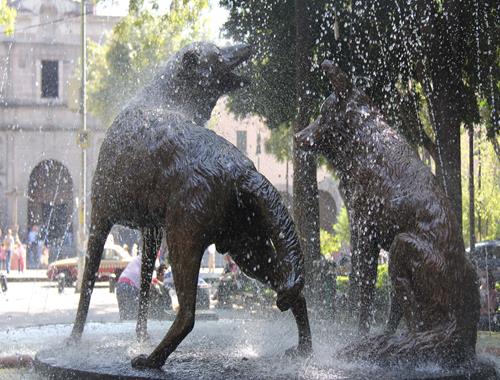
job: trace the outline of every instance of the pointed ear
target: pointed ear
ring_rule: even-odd
[[[199,63],[199,56],[197,52],[193,50],[187,50],[189,51],[185,52],[182,58],[182,64],[185,69],[190,71],[195,69],[196,67]]]

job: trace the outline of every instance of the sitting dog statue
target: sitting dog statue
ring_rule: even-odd
[[[156,250],[160,240],[160,230],[165,232],[180,311],[165,337],[151,355],[134,358],[131,365],[140,368],[160,368],[194,326],[198,274],[203,253],[210,244],[215,243],[219,251],[228,252],[245,273],[267,284],[277,291],[277,304],[281,311],[291,308],[297,322],[299,333],[299,345],[292,352],[308,353],[311,349],[311,338],[305,300],[301,292],[304,283],[303,257],[293,223],[277,191],[236,147],[203,126],[208,119],[217,100],[223,93],[239,88],[244,81],[232,70],[250,56],[249,47],[240,45],[222,49],[208,43],[196,43],[185,48],[168,61],[163,71],[120,112],[109,129],[100,150],[97,167],[93,178],[91,223],[86,263],[78,311],[72,333],[73,340],[78,340],[82,335],[90,300],[106,237],[115,223],[144,230],[144,245],[139,312],[137,331],[139,337],[146,337],[147,300]]]
[[[320,153],[326,157],[338,174],[350,216],[352,240],[352,276],[357,287],[360,329],[367,332],[376,279],[379,248],[389,251],[389,273],[393,288],[390,315],[386,333],[376,338],[370,338],[348,351],[356,356],[379,361],[426,359],[438,360],[443,363],[460,362],[475,356],[479,307],[478,285],[475,271],[465,254],[464,243],[458,230],[456,217],[446,196],[429,168],[423,164],[407,141],[386,123],[383,118],[364,93],[352,85],[347,76],[332,61],[326,61],[321,65],[333,87],[333,92],[323,103],[319,118],[296,136],[303,149]],[[401,336],[393,335],[403,314],[409,329]]]

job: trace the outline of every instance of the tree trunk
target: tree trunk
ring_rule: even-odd
[[[456,216],[458,231],[455,232],[461,236],[462,232],[462,203],[461,180],[461,160],[460,137],[460,121],[454,111],[454,107],[450,105],[450,98],[445,95],[445,92],[437,91],[435,86],[434,92],[430,94],[431,101],[434,114],[434,127],[436,135],[437,158],[436,167],[436,174],[450,202]]]
[[[476,241],[475,234],[475,219],[474,196],[474,136],[474,128],[472,124],[469,127],[469,219],[470,249],[470,253],[473,254],[475,250],[475,242]]]
[[[293,162],[293,200],[294,218],[305,259],[306,281],[306,293],[312,304],[316,304],[315,299],[310,296],[314,294],[313,274],[314,276],[313,262],[320,258],[319,225],[319,209],[317,179],[317,169],[316,160],[313,155],[302,153],[298,147],[295,137],[292,145],[294,149]],[[310,15],[306,5],[307,1],[303,0],[295,0],[296,44],[295,60],[296,68],[296,95],[298,112],[294,125],[294,135],[308,126],[311,117],[312,103],[312,93],[309,89],[309,85],[312,81],[310,68],[311,68],[310,54],[312,45],[310,29]]]

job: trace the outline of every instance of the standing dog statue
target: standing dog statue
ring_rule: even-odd
[[[350,215],[353,253],[351,275],[357,296],[356,302],[360,304],[359,319],[361,330],[367,331],[376,280],[378,254],[381,247],[389,251],[389,271],[394,291],[386,334],[369,340],[349,351],[357,356],[381,361],[427,359],[437,360],[444,363],[461,362],[474,356],[479,314],[479,295],[475,270],[466,256],[462,237],[458,234],[457,221],[446,196],[428,167],[423,164],[406,140],[387,124],[365,94],[352,85],[346,75],[333,62],[325,61],[322,66],[333,87],[333,92],[323,104],[319,118],[296,136],[304,149],[322,153],[337,171]],[[404,314],[409,331],[401,336],[392,336]]]
[[[231,144],[202,125],[208,120],[218,98],[224,93],[239,88],[244,81],[232,71],[251,55],[249,48],[241,45],[222,49],[207,43],[197,43],[182,50],[169,61],[164,69],[114,120],[101,147],[92,189],[92,210],[89,243],[79,306],[72,334],[72,339],[79,339],[83,331],[95,278],[106,238],[114,223],[144,230],[144,245],[139,312],[137,332],[140,339],[146,336],[147,301],[156,249],[160,240],[160,229],[165,231],[176,291],[179,299],[179,310],[175,320],[165,337],[151,355],[134,358],[131,365],[140,368],[160,368],[194,326],[198,274],[203,251],[214,242],[220,252],[229,252],[243,271],[272,287],[278,293],[277,304],[281,311],[291,308],[297,322],[299,333],[299,345],[292,352],[308,353],[311,349],[311,338],[305,300],[301,292],[304,283],[303,257],[293,223],[276,190],[267,179],[258,173],[252,163]]]

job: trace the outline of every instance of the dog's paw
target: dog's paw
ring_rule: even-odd
[[[304,358],[310,356],[312,353],[312,347],[308,345],[300,345],[298,346],[292,347],[286,350],[285,353],[285,357],[290,358],[297,358],[301,357]]]
[[[146,332],[137,332],[136,337],[137,335],[137,342],[142,344],[143,343],[147,343],[150,341],[150,337],[148,333]]]
[[[71,347],[77,345],[80,341],[81,338],[82,337],[71,334],[73,335],[71,335],[65,339],[64,340],[64,345],[67,347]]]
[[[147,355],[141,354],[131,360],[131,364],[133,368],[140,369],[157,369],[161,368],[162,365],[157,363],[152,362]]]

